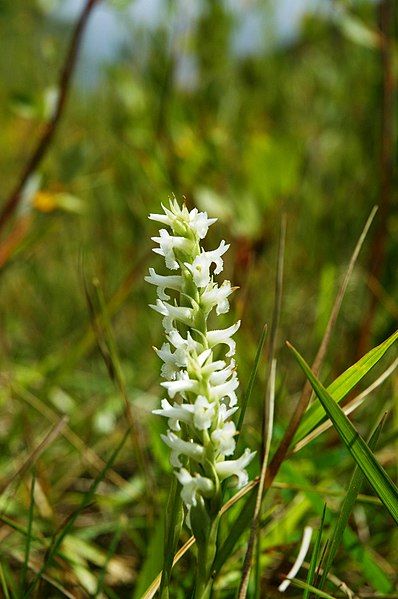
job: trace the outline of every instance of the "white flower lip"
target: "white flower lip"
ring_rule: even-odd
[[[176,349],[172,353],[169,343],[164,343],[160,349],[154,348],[154,350],[164,363],[161,368],[161,375],[165,378],[175,380],[180,368],[183,368],[187,366],[187,357],[185,352],[180,349]]]
[[[184,339],[177,329],[173,328],[167,332],[167,337],[170,342],[175,348],[185,352],[185,353],[192,352],[199,352],[202,346],[192,338],[189,332],[186,339]]]
[[[205,396],[199,395],[196,400],[194,404],[193,419],[194,426],[200,431],[209,429],[212,425],[214,418],[216,410],[216,406],[213,402],[209,402]]]
[[[179,265],[175,255],[175,249],[186,251],[189,251],[191,244],[189,240],[184,237],[178,236],[171,236],[166,229],[161,229],[159,232],[160,236],[151,238],[154,242],[159,244],[160,248],[154,248],[153,251],[165,258],[166,266],[173,270],[179,269]]]
[[[181,495],[184,502],[188,508],[197,504],[197,500],[196,496],[198,492],[208,495],[212,492],[214,486],[211,480],[198,474],[192,476],[185,468],[181,468],[176,474],[177,477],[182,486],[182,490]]]
[[[227,313],[229,310],[229,305],[228,296],[231,295],[236,288],[232,288],[229,280],[225,280],[220,287],[216,284],[209,284],[206,288],[202,294],[201,299],[202,305],[209,309],[216,307],[216,314],[219,315]]]
[[[211,437],[214,442],[219,449],[220,453],[224,456],[228,456],[234,453],[236,443],[235,442],[234,437],[237,433],[235,425],[231,420],[222,426],[218,428],[212,432]]]
[[[172,465],[176,467],[182,467],[182,463],[179,459],[180,455],[184,455],[195,460],[200,461],[204,458],[204,448],[200,445],[191,441],[184,441],[173,432],[169,431],[168,430],[167,435],[161,435],[161,440],[172,449],[171,460]]]
[[[193,277],[194,282],[199,288],[206,287],[210,282],[211,277],[210,272],[210,268],[213,263],[215,264],[214,274],[218,274],[222,271],[223,265],[223,261],[221,257],[230,247],[223,239],[220,244],[220,246],[216,250],[208,251],[203,251],[193,260],[192,264],[185,262],[184,264],[191,273]]]
[[[226,356],[231,357],[235,352],[235,342],[230,337],[240,328],[241,321],[239,320],[238,322],[225,329],[220,329],[207,332],[206,338],[211,348],[218,344],[225,344],[229,346],[229,350]]]
[[[171,331],[174,327],[176,321],[180,322],[187,325],[191,324],[193,315],[193,309],[179,306],[175,306],[160,299],[157,299],[156,305],[150,304],[151,308],[160,314],[164,316],[163,325],[166,331]]]
[[[161,403],[161,409],[157,409],[152,411],[153,414],[161,416],[168,418],[168,422],[169,426],[173,431],[177,431],[181,430],[179,422],[182,421],[188,424],[192,422],[192,416],[193,406],[185,404],[180,404],[174,403],[172,406],[167,399],[163,399]]]
[[[176,291],[180,291],[183,283],[183,278],[179,275],[175,275],[165,276],[157,274],[153,268],[149,268],[149,275],[143,278],[145,281],[149,283],[157,286],[157,291],[159,299],[164,300],[170,299],[169,295],[165,293],[165,289],[171,289]]]
[[[183,394],[187,391],[194,391],[198,384],[197,380],[192,380],[188,378],[182,378],[182,379],[164,382],[161,383],[162,386],[167,389],[167,391],[171,399],[173,399],[177,393]]]
[[[221,480],[234,475],[238,477],[238,488],[240,488],[247,484],[248,480],[248,475],[245,469],[253,458],[256,452],[251,452],[247,448],[239,459],[234,460],[230,460],[219,462],[215,465],[217,473],[220,477]]]

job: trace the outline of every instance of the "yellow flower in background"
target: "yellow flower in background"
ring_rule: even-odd
[[[42,191],[38,191],[35,195],[32,203],[34,208],[40,211],[46,213],[51,212],[57,208],[58,208],[58,204],[56,200],[56,196],[59,195],[51,192]]]
[[[33,207],[37,210],[44,213],[48,213],[58,209],[68,212],[77,213],[82,213],[84,210],[84,204],[81,199],[73,195],[61,192],[39,191],[34,196],[32,202]]]

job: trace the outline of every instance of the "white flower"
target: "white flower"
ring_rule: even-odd
[[[165,214],[150,214],[149,219],[160,222],[165,225],[170,226],[174,232],[179,234],[190,230],[196,233],[199,239],[202,239],[207,235],[208,229],[217,219],[208,217],[206,212],[199,212],[196,207],[189,212],[185,205],[181,208],[180,207],[175,199],[170,202],[170,210],[161,204]]]
[[[210,226],[218,220],[215,218],[208,218],[207,212],[200,212],[195,208],[189,212],[189,222],[190,226],[197,234],[200,239],[204,239],[207,234],[209,226]]]
[[[208,310],[212,309],[215,305],[217,315],[226,314],[229,310],[229,305],[228,296],[234,291],[229,280],[225,280],[220,287],[215,283],[210,283],[201,295],[201,304]]]
[[[220,403],[218,413],[217,428],[221,426],[223,422],[224,422],[230,418],[239,408],[236,406],[231,408],[227,408],[226,404]]]
[[[205,430],[210,428],[212,424],[215,414],[215,409],[216,407],[214,403],[209,402],[207,398],[202,395],[198,395],[193,407],[194,408],[193,415],[193,420],[195,427],[199,430]]]
[[[174,306],[162,300],[157,299],[156,305],[149,304],[151,308],[159,313],[164,316],[163,323],[164,328],[167,332],[173,330],[175,321],[179,321],[183,323],[188,325],[192,323],[193,315],[193,309],[185,307],[178,306]]]
[[[231,359],[230,363],[227,366],[224,361],[224,367],[215,371],[210,375],[209,380],[210,384],[214,385],[218,385],[223,383],[227,381],[235,372],[235,360]]]
[[[172,270],[178,269],[179,265],[175,255],[175,250],[177,249],[185,252],[189,252],[193,243],[184,237],[178,236],[171,236],[166,229],[160,229],[160,237],[152,237],[152,240],[159,244],[160,248],[154,248],[153,251],[161,256],[165,257],[166,266]]]
[[[161,368],[161,374],[164,378],[174,380],[177,378],[177,374],[180,368],[187,366],[187,353],[181,349],[177,349],[172,353],[169,343],[164,343],[161,349],[154,348],[155,351],[164,363]]]
[[[210,272],[211,260],[209,260],[205,252],[196,257],[192,264],[186,263],[184,264],[191,273],[193,277],[195,285],[200,288],[206,286],[210,281]]]
[[[196,496],[198,492],[205,495],[209,495],[212,493],[214,486],[211,480],[198,474],[192,476],[185,468],[181,468],[176,474],[177,477],[182,486],[181,496],[185,504],[189,508],[197,505],[197,498]]]
[[[204,369],[205,369],[205,364],[209,359],[212,354],[212,349],[206,349],[197,356],[195,352],[189,353],[188,364],[188,371],[199,379],[202,378]]]
[[[219,452],[224,456],[228,456],[233,454],[235,449],[235,442],[234,437],[236,434],[236,429],[235,424],[231,421],[227,422],[221,427],[216,428],[211,434],[211,438],[212,440],[218,448]]]
[[[168,395],[172,400],[178,392],[183,395],[186,391],[194,391],[198,386],[198,380],[190,379],[186,371],[180,372],[180,378],[176,380],[170,381],[166,381],[161,383],[162,386],[167,389]]]
[[[157,286],[157,291],[158,297],[162,300],[166,300],[171,299],[169,295],[164,292],[166,288],[175,290],[176,291],[181,291],[182,283],[183,281],[182,276],[178,275],[164,276],[157,274],[153,268],[149,268],[149,276],[145,276],[145,281],[149,283]]]
[[[212,351],[211,349],[207,349],[203,351],[197,356],[197,357],[195,361],[199,367],[200,368],[202,368],[207,360],[212,356]]]
[[[205,287],[210,283],[210,268],[213,263],[215,264],[214,274],[218,274],[222,271],[223,265],[223,261],[221,257],[228,249],[230,247],[223,239],[217,249],[210,251],[206,251],[202,250],[202,253],[197,256],[192,263],[185,262],[185,265],[192,275],[195,285],[200,288]]]
[[[182,421],[189,424],[192,422],[192,413],[195,407],[190,404],[179,404],[175,403],[171,405],[166,398],[161,401],[161,409],[157,409],[152,411],[153,414],[168,418],[168,424],[170,428],[174,431],[180,431],[181,429],[178,421]]]
[[[199,353],[203,350],[202,345],[194,340],[188,331],[187,339],[184,339],[177,329],[173,328],[167,332],[167,337],[171,344],[177,349],[187,354],[193,352]]]
[[[245,469],[250,462],[254,456],[256,452],[252,452],[248,449],[246,449],[242,456],[236,460],[223,461],[216,463],[215,468],[220,480],[224,480],[230,476],[234,475],[238,477],[238,488],[240,488],[247,484],[248,480],[248,475]]]
[[[206,337],[211,348],[218,344],[224,344],[228,345],[229,349],[228,353],[225,355],[230,358],[235,352],[235,342],[230,337],[239,329],[240,325],[240,320],[238,322],[225,329],[220,329],[207,332]]]
[[[217,399],[221,400],[226,397],[230,398],[229,399],[229,406],[232,407],[236,405],[237,401],[237,397],[235,391],[239,385],[239,381],[235,372],[234,372],[231,378],[227,381],[219,385],[213,386],[210,387],[210,395],[212,399]]]
[[[175,431],[182,430],[178,421],[182,421],[187,424],[192,425],[198,430],[206,430],[210,428],[214,420],[216,409],[216,405],[208,401],[206,397],[198,394],[194,404],[182,404],[174,403],[172,406],[167,399],[163,399],[161,403],[161,409],[152,410],[152,413],[158,415],[168,418],[169,427]]]
[[[192,441],[184,441],[174,433],[168,430],[167,435],[160,435],[163,442],[171,448],[172,452],[171,451],[170,461],[171,465],[178,468],[182,467],[179,457],[180,455],[184,455],[197,461],[201,461],[204,456],[204,448],[200,445]]]
[[[222,360],[219,360],[215,361],[211,361],[204,365],[203,365],[202,369],[202,373],[205,375],[210,375],[225,368],[226,366],[226,362]]]
[[[166,214],[155,214],[151,213],[148,218],[155,221],[159,222],[163,224],[171,227],[174,219],[175,218],[172,212],[166,208],[162,203],[161,205],[162,207],[165,213]]]

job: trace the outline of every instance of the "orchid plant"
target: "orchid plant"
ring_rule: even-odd
[[[234,357],[236,344],[232,337],[240,325],[239,321],[224,329],[208,329],[208,318],[214,310],[217,316],[229,312],[229,297],[235,289],[227,279],[220,284],[213,279],[223,271],[223,256],[230,246],[223,241],[215,250],[207,251],[201,246],[209,228],[216,220],[195,208],[190,211],[173,199],[168,208],[162,206],[164,214],[151,214],[149,218],[164,225],[153,239],[158,245],[153,251],[164,258],[166,267],[174,273],[167,275],[159,274],[151,267],[145,281],[156,286],[158,298],[152,308],[162,316],[166,340],[160,349],[154,349],[162,361],[161,375],[166,380],[161,383],[168,397],[161,401],[161,408],[154,410],[154,414],[167,418],[169,430],[161,437],[171,451],[170,461],[181,487],[180,494],[186,509],[186,522],[196,538],[198,549],[198,570],[195,595],[196,599],[208,597],[211,591],[212,569],[216,548],[219,515],[222,499],[221,482],[235,475],[240,488],[248,482],[246,468],[255,454],[247,448],[238,459],[231,459],[235,451],[237,430],[231,416],[238,410],[236,390],[239,384]]]

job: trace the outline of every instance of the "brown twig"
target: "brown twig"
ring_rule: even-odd
[[[6,201],[0,213],[0,233],[9,220],[16,211],[21,201],[23,190],[30,177],[36,170],[42,161],[47,151],[56,132],[57,126],[62,115],[69,92],[71,79],[75,68],[82,39],[88,20],[93,9],[100,0],[87,0],[74,29],[63,67],[61,71],[58,86],[58,96],[56,105],[50,118],[45,124],[41,135],[29,159],[23,168],[18,181],[15,187]]]
[[[379,15],[381,35],[380,53],[382,74],[381,93],[381,113],[379,173],[380,179],[379,201],[380,213],[378,226],[375,232],[371,248],[369,261],[370,277],[375,280],[379,280],[383,273],[385,259],[388,228],[388,219],[392,201],[394,169],[394,146],[395,102],[396,86],[393,63],[393,43],[392,32],[394,20],[395,4],[393,0],[381,0],[379,8]],[[371,295],[369,307],[364,313],[364,319],[361,327],[357,351],[358,356],[363,355],[368,350],[378,301],[377,296]]]
[[[256,500],[249,538],[242,570],[242,575],[238,592],[238,599],[245,599],[247,593],[252,565],[255,543],[259,541],[258,535],[260,527],[260,520],[262,503],[271,444],[273,422],[275,391],[275,373],[276,363],[275,359],[276,343],[282,304],[285,247],[286,243],[286,216],[284,215],[281,222],[277,267],[277,273],[275,285],[275,290],[274,313],[272,319],[268,358],[269,364],[267,375],[267,384],[263,410],[263,419],[262,442],[260,477]]]
[[[10,232],[4,241],[0,243],[0,270],[6,265],[10,258],[21,244],[29,231],[32,221],[32,215],[24,215],[24,217],[19,218]]]

